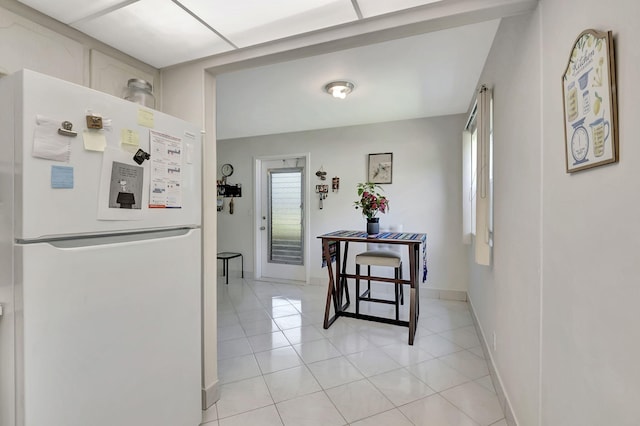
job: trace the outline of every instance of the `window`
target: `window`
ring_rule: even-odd
[[[468,244],[472,243],[472,238],[476,233],[476,194],[477,160],[477,143],[476,114],[476,107],[475,105],[463,132],[463,189],[462,193],[463,199],[463,243]]]
[[[269,204],[270,208],[269,233],[269,263],[281,263],[293,265],[303,265],[303,241],[304,237],[302,223],[303,219],[302,200],[303,194],[302,190],[303,182],[302,168],[284,168],[269,170]]]
[[[463,132],[463,242],[467,244],[475,243],[476,262],[485,265],[489,265],[493,243],[493,109],[491,90],[482,86]]]

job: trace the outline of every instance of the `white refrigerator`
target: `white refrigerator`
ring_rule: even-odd
[[[0,319],[0,426],[197,426],[201,421],[201,133],[199,127],[122,99],[44,75],[26,70],[0,79]]]

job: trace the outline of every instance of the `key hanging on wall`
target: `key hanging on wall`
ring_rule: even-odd
[[[327,198],[328,190],[328,185],[316,185],[316,191],[319,195],[319,209],[323,209],[323,200]]]

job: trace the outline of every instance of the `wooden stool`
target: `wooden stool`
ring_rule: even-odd
[[[358,254],[355,259],[356,267],[356,275],[360,276],[360,265],[367,265],[367,275],[371,278],[371,266],[394,267],[395,287],[395,296],[394,300],[375,298],[371,297],[371,280],[367,279],[367,290],[360,294],[360,278],[356,277],[356,314],[359,314],[359,303],[361,300],[371,302],[393,304],[395,305],[395,319],[399,321],[399,303],[404,304],[403,291],[403,285],[399,282],[402,278],[402,261],[399,253],[386,250],[371,250]]]

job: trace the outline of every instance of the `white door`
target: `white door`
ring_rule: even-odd
[[[261,277],[275,279],[301,281],[306,281],[305,256],[305,216],[304,212],[305,164],[305,158],[290,158],[276,160],[262,161],[261,170],[261,202],[260,245]]]

